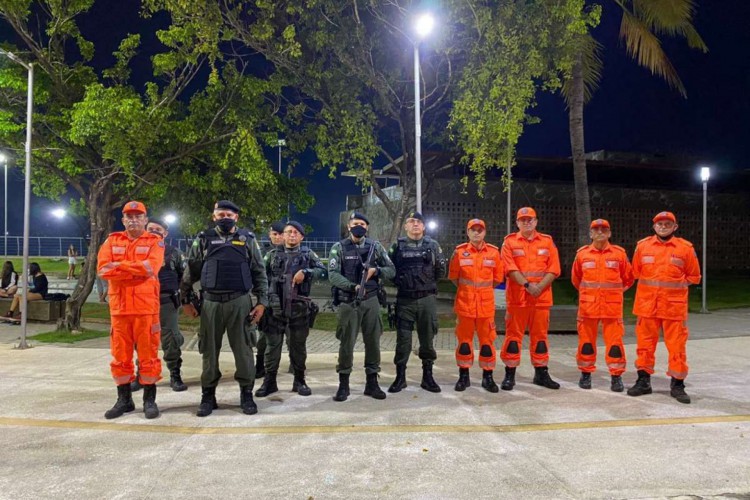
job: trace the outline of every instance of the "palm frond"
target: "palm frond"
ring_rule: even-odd
[[[584,103],[588,103],[597,89],[601,80],[601,75],[603,67],[602,53],[603,47],[589,32],[576,40],[575,50],[580,53],[581,66],[584,88]],[[570,105],[571,89],[571,76],[569,75],[564,77],[561,92],[567,105]]]
[[[708,48],[693,25],[693,16],[696,4],[695,0],[632,0],[632,14],[645,23],[650,31],[657,35],[665,35],[685,38],[690,48],[697,49],[707,53]],[[626,8],[621,4],[622,10]]]
[[[625,43],[626,51],[639,65],[648,69],[654,74],[665,80],[669,86],[678,90],[683,97],[687,97],[686,90],[673,65],[666,55],[657,36],[649,30],[649,26],[643,21],[636,17],[627,10],[623,10],[623,15],[620,32],[620,38]]]

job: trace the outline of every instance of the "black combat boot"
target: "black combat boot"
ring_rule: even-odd
[[[113,419],[121,416],[125,413],[134,411],[135,407],[132,399],[131,384],[123,384],[117,386],[118,399],[113,407],[105,413],[105,419]]]
[[[265,376],[264,353],[259,351],[256,356],[255,371],[255,379],[259,379]]]
[[[621,376],[612,375],[611,378],[611,391],[616,392],[622,392],[624,391],[624,387],[623,382]]]
[[[394,381],[389,388],[387,392],[394,393],[399,392],[407,387],[406,378],[405,379],[406,365],[404,364],[397,364],[396,367],[396,377]]]
[[[155,401],[156,397],[156,384],[147,384],[143,386],[144,390],[143,396],[144,412],[146,419],[153,419],[158,417],[160,413]]]
[[[421,384],[421,388],[422,388],[430,392],[437,393],[441,392],[441,388],[436,382],[433,377],[433,367],[432,362],[428,364],[423,364],[422,368],[423,372]]]
[[[455,385],[454,390],[460,392],[464,391],[466,388],[471,386],[469,370],[468,368],[459,368],[459,378]]]
[[[278,392],[278,388],[276,378],[277,373],[274,371],[269,371],[268,373],[267,371],[261,386],[255,393],[255,397],[265,397],[273,393]]]
[[[339,373],[339,386],[333,400],[339,402],[346,401],[350,393],[349,382],[350,374]]]
[[[535,375],[533,380],[533,384],[545,387],[551,389],[560,389],[560,384],[551,379],[548,372],[548,368],[546,367],[535,367]]]
[[[685,404],[690,404],[691,402],[690,396],[686,394],[685,389],[684,380],[680,379],[677,379],[673,377],[670,385],[671,389],[669,394],[678,401]]]
[[[583,389],[591,389],[592,387],[591,373],[586,372],[582,372],[578,383],[579,387]]]
[[[482,387],[488,391],[488,392],[495,393],[499,392],[499,389],[493,378],[493,370],[483,370]]]
[[[181,369],[182,360],[180,359],[174,367],[170,371],[170,385],[171,389],[175,392],[179,392],[186,391],[187,387],[184,383],[181,377],[180,367]]]
[[[308,396],[312,394],[311,389],[307,385],[305,379],[304,371],[298,370],[295,374],[292,391],[297,393],[302,396]]]
[[[366,385],[364,391],[364,395],[370,396],[376,399],[381,400],[386,398],[386,394],[381,389],[378,383],[378,373],[371,373],[366,375]]]
[[[515,384],[516,367],[509,367],[505,366],[505,376],[501,384],[501,389],[504,390],[509,391],[513,389]]]
[[[253,390],[253,385],[240,387],[241,407],[244,414],[248,415],[252,415],[258,413],[258,409],[253,399],[252,388]]]
[[[650,374],[643,370],[638,370],[638,378],[636,382],[632,387],[628,389],[627,394],[631,396],[639,396],[653,393],[652,392],[652,388],[650,382]]]
[[[139,373],[136,373],[136,376],[134,381],[130,383],[130,388],[131,392],[136,392],[140,391],[143,387],[140,382],[139,379]]]
[[[200,404],[196,415],[199,417],[204,417],[210,415],[212,411],[219,408],[216,399],[215,395],[216,389],[215,387],[202,387],[202,395]]]

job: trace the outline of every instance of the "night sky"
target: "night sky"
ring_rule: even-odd
[[[664,46],[688,91],[688,100],[629,59],[618,40],[619,20],[616,9],[606,9],[601,25],[595,31],[596,38],[605,46],[603,79],[600,87],[585,111],[586,151],[605,150],[634,152],[687,154],[708,159],[718,168],[717,176],[731,176],[733,171],[748,169],[745,160],[750,153],[750,142],[745,135],[750,128],[747,124],[750,116],[750,57],[745,53],[750,44],[750,32],[745,25],[750,15],[750,3],[745,0],[725,0],[719,3],[702,0],[694,24],[710,49],[707,55],[688,48],[683,42],[667,40]],[[563,101],[558,94],[540,94],[533,113],[541,118],[541,123],[528,127],[518,146],[519,156],[570,156],[567,117]],[[318,201],[309,214],[294,215],[299,220],[312,225],[316,231],[310,237],[338,237],[338,213],[345,209],[345,194],[356,194],[360,192],[352,179],[329,180],[326,172],[310,172],[309,164],[304,164],[295,171],[295,176],[310,177],[310,191]],[[96,42],[95,29],[112,37],[121,36],[138,21],[137,12],[120,6],[129,2],[107,2],[109,17],[96,14],[94,23],[82,26],[84,33]],[[78,234],[78,227],[73,222],[52,220],[48,213],[55,203],[34,197],[32,201],[32,235],[47,236]],[[11,168],[8,172],[9,186],[9,233],[13,235],[22,233],[23,180],[22,171]],[[96,63],[110,65],[109,55],[115,47],[106,50],[102,47]],[[153,26],[143,25],[140,31],[153,40]],[[268,159],[275,169],[275,150],[268,150]],[[113,12],[114,5],[123,12]],[[145,66],[136,70],[151,71]]]

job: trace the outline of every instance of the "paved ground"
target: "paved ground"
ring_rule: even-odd
[[[352,376],[353,398],[341,404],[330,400],[336,386],[335,343],[330,332],[316,332],[311,336],[308,380],[314,394],[306,399],[290,392],[291,374],[280,375],[281,392],[259,401],[260,414],[248,418],[239,411],[231,354],[222,355],[224,379],[217,392],[221,409],[203,420],[193,416],[199,399],[200,358],[196,351],[186,351],[184,371],[190,388],[186,393],[174,393],[160,384],[158,399],[163,415],[147,422],[140,410],[111,422],[101,417],[114,401],[114,388],[109,374],[107,342],[93,341],[71,347],[41,345],[22,351],[12,349],[19,327],[0,327],[0,498],[319,498],[750,498],[750,389],[746,380],[750,365],[749,309],[690,316],[688,393],[694,404],[683,406],[669,397],[664,348],[658,350],[653,395],[635,398],[609,392],[607,373],[597,372],[591,392],[576,388],[575,335],[554,335],[551,340],[551,373],[563,383],[558,392],[531,385],[532,370],[525,353],[516,390],[492,395],[479,388],[479,369],[472,370],[473,386],[462,394],[451,390],[457,374],[451,350],[455,346],[450,330],[440,331],[436,376],[445,391],[434,395],[419,389],[418,362],[408,370],[409,388],[380,402],[360,395],[365,376],[360,370]],[[393,379],[392,336],[384,335],[382,384],[387,385]],[[632,367],[635,350],[630,326],[625,347]],[[628,385],[635,379],[631,370],[625,377]],[[354,365],[363,365],[360,352]]]

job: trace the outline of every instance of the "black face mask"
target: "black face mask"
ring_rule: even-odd
[[[358,226],[353,226],[350,230],[351,233],[354,237],[359,238],[363,237],[367,233],[367,229],[366,227],[357,225]]]
[[[156,231],[152,230],[147,232],[158,236],[162,239],[164,239],[164,236],[160,233]]]
[[[216,225],[221,232],[226,234],[230,233],[235,226],[236,222],[234,219],[228,218],[223,218],[216,221]]]

